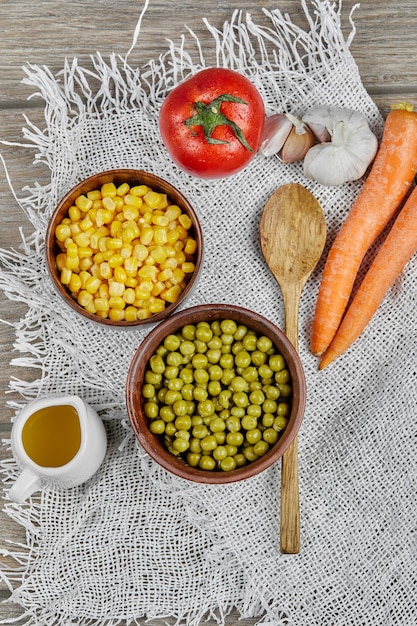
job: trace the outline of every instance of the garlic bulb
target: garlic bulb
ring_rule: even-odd
[[[376,137],[370,129],[366,118],[359,112],[343,108],[328,106],[317,106],[307,111],[302,118],[303,122],[307,124],[321,142],[310,148],[304,159],[304,173],[306,177],[324,185],[338,185],[361,178],[374,158],[378,148],[378,142]],[[328,140],[323,142],[322,139],[327,137],[328,132]]]
[[[314,143],[315,140],[312,132],[304,122],[295,116],[289,113],[278,113],[266,118],[260,148],[261,155],[268,157],[276,154],[284,163],[293,163],[302,159]]]

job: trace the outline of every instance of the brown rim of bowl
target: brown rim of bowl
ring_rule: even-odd
[[[56,289],[66,303],[74,310],[88,319],[104,326],[123,328],[145,326],[157,323],[163,320],[182,304],[194,287],[201,269],[204,251],[204,246],[202,230],[198,216],[192,206],[182,193],[170,183],[154,174],[140,170],[132,169],[118,169],[105,171],[91,176],[78,183],[61,199],[51,217],[47,228],[45,242],[45,249],[48,272]],[[55,237],[55,229],[65,215],[77,196],[97,188],[104,184],[104,183],[114,182],[117,186],[125,182],[132,185],[139,184],[144,184],[159,192],[166,193],[171,203],[176,204],[190,216],[193,222],[192,232],[197,242],[196,265],[194,272],[188,283],[176,302],[169,305],[163,311],[143,320],[137,320],[133,322],[121,321],[113,321],[107,318],[101,318],[87,311],[74,300],[69,291],[60,281],[59,273],[56,267],[56,256],[59,250]]]
[[[288,448],[298,432],[303,418],[306,400],[306,384],[304,372],[298,353],[284,333],[271,322],[259,314],[239,306],[223,304],[208,304],[195,306],[176,313],[152,330],[139,346],[133,358],[128,372],[126,384],[126,399],[129,418],[134,432],[139,442],[148,454],[165,469],[178,476],[198,483],[223,484],[245,479],[260,473],[274,463]],[[288,424],[282,436],[266,455],[253,462],[229,472],[203,470],[189,466],[180,458],[172,454],[166,449],[160,436],[152,434],[148,428],[148,420],[141,410],[144,402],[142,395],[143,376],[149,359],[166,336],[180,329],[183,325],[200,321],[211,321],[229,318],[246,325],[250,328],[271,338],[285,359],[290,372],[293,385],[292,410]]]

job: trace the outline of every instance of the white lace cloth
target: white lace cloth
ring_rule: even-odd
[[[9,386],[21,394],[20,406],[38,395],[79,393],[101,413],[109,432],[108,454],[100,471],[84,486],[62,493],[44,490],[22,506],[7,501],[7,490],[18,471],[13,458],[3,463],[5,507],[9,515],[26,528],[26,545],[9,546],[17,569],[1,568],[1,574],[13,591],[11,601],[20,604],[26,624],[36,626],[135,623],[154,617],[171,617],[192,626],[208,615],[222,623],[232,609],[272,626],[407,626],[417,623],[416,452],[416,335],[413,322],[417,292],[417,263],[411,262],[363,335],[346,355],[320,374],[309,350],[309,333],[323,261],[308,283],[301,302],[299,348],[307,379],[309,403],[300,433],[301,554],[282,556],[279,549],[280,464],[244,483],[218,487],[192,484],[165,473],[136,445],[126,415],[124,392],[127,369],[135,349],[149,329],[124,332],[99,328],[64,308],[47,275],[44,256],[44,236],[48,219],[58,199],[81,178],[111,167],[136,167],[154,172],[174,183],[191,200],[202,222],[207,248],[200,284],[186,304],[232,302],[258,311],[283,328],[282,296],[260,253],[257,228],[264,203],[277,187],[292,180],[307,185],[321,202],[327,217],[329,246],[360,188],[360,182],[329,189],[304,179],[301,164],[286,166],[274,158],[257,157],[246,170],[228,179],[206,182],[189,176],[174,167],[159,138],[157,120],[160,103],[175,83],[206,65],[195,40],[183,40],[143,68],[131,68],[125,58],[93,56],[93,74],[70,59],[57,77],[44,67],[27,66],[25,80],[45,102],[45,129],[37,129],[28,120],[23,137],[36,148],[36,158],[50,166],[51,184],[27,188],[19,201],[33,225],[34,235],[23,241],[20,251],[0,250],[0,286],[8,297],[29,304],[28,314],[14,325],[18,353],[13,364],[37,367],[40,375],[34,384],[14,377]],[[379,136],[383,125],[379,112],[363,87],[348,45],[341,32],[342,7],[336,1],[301,2],[310,23],[305,33],[277,9],[268,12],[270,29],[262,28],[237,11],[220,33],[207,24],[216,44],[218,65],[231,67],[247,75],[261,91],[269,111],[301,112],[310,105],[328,103],[361,110]]]

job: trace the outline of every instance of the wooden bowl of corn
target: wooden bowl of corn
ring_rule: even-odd
[[[46,235],[46,254],[47,266],[54,285],[68,305],[85,317],[103,325],[114,327],[133,327],[161,321],[173,312],[187,297],[195,284],[201,267],[203,254],[203,237],[199,220],[193,208],[184,196],[170,183],[151,173],[133,169],[118,169],[95,174],[77,184],[60,201],[51,218]]]

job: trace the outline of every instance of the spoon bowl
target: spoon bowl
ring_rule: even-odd
[[[312,193],[302,185],[295,183],[290,183],[279,188],[274,192],[265,205],[260,222],[260,245],[265,259],[281,290],[284,302],[285,320],[285,333],[298,352],[298,323],[299,307],[302,290],[321,257],[326,239],[326,220],[320,204]],[[300,517],[298,471],[298,436],[282,457],[281,490],[280,532],[281,549],[283,553],[298,553],[300,549]]]

